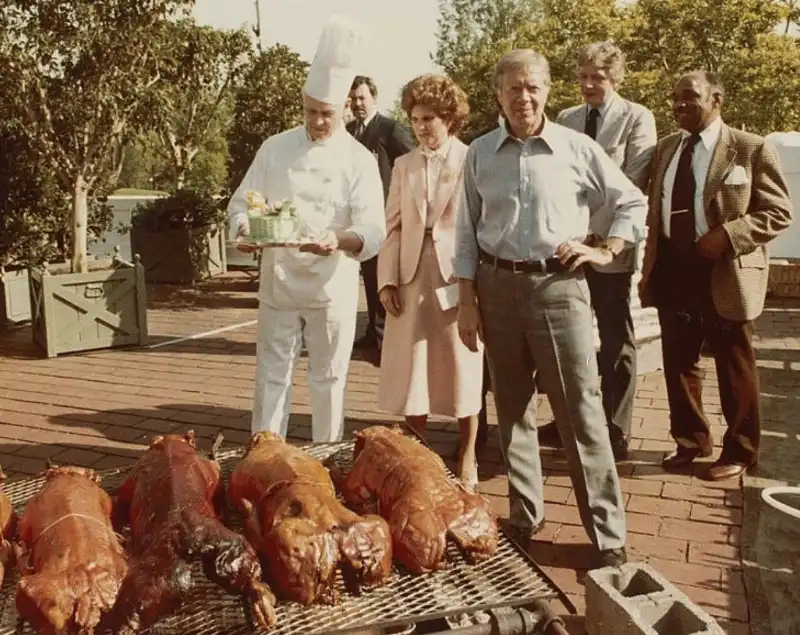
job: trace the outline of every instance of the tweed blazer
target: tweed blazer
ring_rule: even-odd
[[[703,192],[704,211],[710,229],[722,226],[728,235],[731,247],[714,263],[711,281],[714,306],[720,316],[731,321],[748,321],[757,318],[763,310],[767,287],[769,261],[767,244],[791,225],[793,210],[786,181],[781,171],[775,151],[762,137],[733,129],[723,123],[717,145],[712,156]],[[661,139],[657,145],[650,169],[648,228],[639,292],[642,306],[655,306],[649,278],[658,259],[658,240],[662,232],[662,197],[666,170],[683,139],[682,133],[678,132]],[[742,166],[747,177],[744,182],[725,182],[737,166]]]

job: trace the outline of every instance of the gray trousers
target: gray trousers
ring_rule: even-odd
[[[503,454],[508,473],[511,522],[523,530],[532,528],[544,519],[543,479],[535,419],[537,374],[549,398],[563,443],[582,523],[592,543],[600,550],[624,547],[626,530],[623,500],[601,401],[588,286],[582,274],[520,274],[481,263],[477,275],[477,290]]]
[[[601,273],[587,266],[585,272],[590,291],[592,307],[596,316],[600,340],[600,348],[598,358],[603,406],[612,441],[630,437],[636,389],[637,367],[637,354],[634,327],[630,304],[630,293],[632,272],[610,273]]]

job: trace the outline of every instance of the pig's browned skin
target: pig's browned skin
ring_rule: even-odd
[[[341,569],[347,589],[357,594],[362,588],[382,585],[391,575],[391,540],[387,523],[378,516],[360,516],[349,510],[338,500],[329,473],[321,463],[305,452],[286,443],[274,433],[264,432],[253,435],[246,454],[231,475],[228,492],[229,501],[246,516],[246,535],[264,558],[266,573],[274,590],[283,598],[305,604],[316,602],[333,603],[337,598],[335,583],[337,570]]]
[[[16,604],[18,615],[43,634],[52,635],[71,632],[87,635],[93,634],[103,618],[111,613],[127,570],[127,561],[119,539],[112,526],[112,500],[99,486],[97,474],[88,468],[60,467],[48,470],[44,486],[28,503],[19,521],[19,541],[16,546],[17,561],[22,577],[17,587]]]
[[[245,597],[259,626],[266,629],[275,625],[274,596],[261,579],[261,568],[256,553],[242,536],[228,529],[220,521],[218,504],[221,492],[220,468],[216,462],[200,456],[195,449],[194,433],[190,431],[185,436],[171,435],[155,437],[120,490],[118,497],[121,522],[130,524],[132,561],[131,569],[123,584],[117,604],[115,620],[118,633],[133,634],[152,624],[161,617],[176,610],[192,588],[191,561],[196,557],[201,558],[206,576],[232,593]]]
[[[412,572],[421,573],[438,569],[444,564],[447,538],[454,540],[467,559],[474,562],[489,558],[496,553],[498,546],[498,527],[487,500],[481,496],[469,493],[449,478],[442,459],[426,447],[395,428],[374,426],[356,433],[353,468],[342,480],[340,490],[347,503],[358,509],[377,500],[379,513],[388,521],[392,533],[394,558]]]
[[[13,558],[13,551],[10,541],[15,531],[16,517],[14,513],[11,501],[3,491],[3,484],[6,477],[1,467],[0,470],[0,585],[1,587],[5,576],[5,569],[11,565]]]

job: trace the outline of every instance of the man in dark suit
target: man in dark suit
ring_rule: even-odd
[[[350,109],[355,119],[347,124],[346,129],[369,150],[377,159],[384,190],[384,199],[388,198],[391,175],[395,160],[415,147],[414,139],[409,129],[393,119],[378,112],[377,107],[378,90],[373,80],[365,76],[357,76],[353,81],[350,94]],[[380,349],[382,341],[385,318],[385,310],[379,300],[377,285],[377,257],[361,262],[361,271],[365,287],[369,321],[366,334],[355,342],[355,347],[361,349]]]

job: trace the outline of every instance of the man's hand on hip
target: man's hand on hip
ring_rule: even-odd
[[[563,265],[568,267],[570,271],[574,271],[584,264],[589,263],[599,266],[603,266],[612,262],[614,255],[608,247],[593,247],[576,240],[571,240],[563,243],[556,249],[556,256]]]

